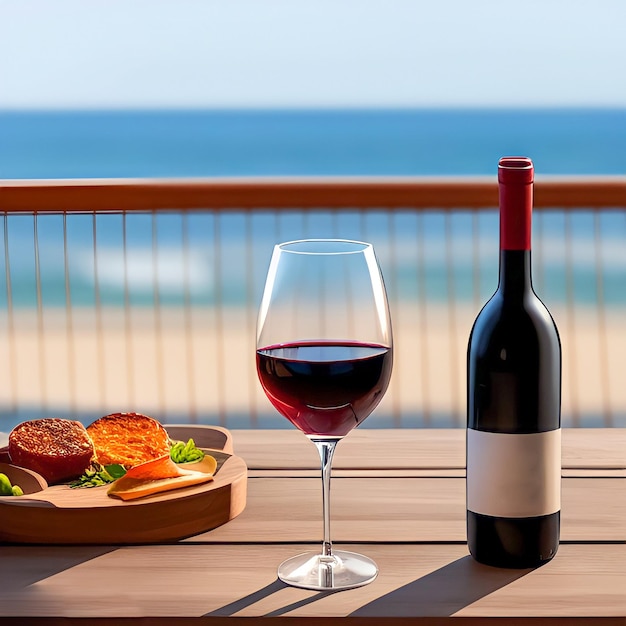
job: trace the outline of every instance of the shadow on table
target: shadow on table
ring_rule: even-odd
[[[281,590],[289,588],[290,587],[277,578],[274,582],[234,602],[208,613],[202,617],[230,616]],[[266,614],[264,617],[273,617],[280,616],[319,600],[323,597],[336,593],[342,593],[339,591],[331,591],[327,592],[310,592],[314,594],[288,605],[282,607]]]
[[[450,616],[467,606],[528,574],[532,569],[510,570],[491,567],[477,563],[471,556],[465,556],[400,588],[382,596],[351,613],[350,617],[415,617],[426,616],[435,617]],[[268,585],[238,600],[209,613],[204,616],[230,616],[288,587],[278,579]],[[340,591],[317,593],[267,614],[266,618],[283,615]]]
[[[277,579],[274,582],[238,600],[206,614],[202,617],[213,616],[230,616],[246,608],[282,589],[285,588],[285,584]]]
[[[352,612],[349,616],[367,617],[450,616],[467,606],[528,574],[532,569],[512,570],[490,567],[478,563],[470,556],[465,556],[404,586],[384,595]]]
[[[0,578],[3,592],[20,590],[51,577],[109,553],[113,552],[118,548],[107,546],[39,546],[35,547],[20,545],[18,546],[3,546],[0,562]],[[20,571],[25,573],[15,577],[16,562],[20,563]]]

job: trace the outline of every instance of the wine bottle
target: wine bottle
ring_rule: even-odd
[[[469,339],[467,363],[467,536],[470,553],[479,562],[500,567],[524,568],[537,566],[553,558],[558,548],[560,528],[561,452],[560,408],[561,404],[561,344],[553,318],[533,290],[531,271],[531,223],[534,171],[533,162],[527,157],[502,157],[498,167],[500,222],[500,264],[497,290],[476,317]]]

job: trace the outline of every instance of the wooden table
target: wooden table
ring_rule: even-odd
[[[488,623],[626,624],[626,429],[567,430],[563,431],[562,542],[555,560],[536,570],[504,570],[483,566],[470,559],[465,541],[464,430],[376,430],[364,428],[351,433],[336,449],[332,490],[332,534],[336,546],[362,552],[377,560],[381,573],[371,585],[352,590],[326,594],[287,587],[276,579],[276,567],[284,558],[315,547],[321,539],[321,485],[315,448],[298,431],[233,431],[235,451],[249,466],[247,507],[239,517],[212,531],[170,545],[116,546],[0,546],[0,617],[3,622],[27,624],[120,623],[120,618],[135,618],[142,624],[174,624],[181,623],[234,624],[252,616],[286,625],[306,616],[349,624],[413,623],[435,625],[453,620],[468,624],[482,623],[482,617],[496,618]]]

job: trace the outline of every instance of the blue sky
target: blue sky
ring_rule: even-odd
[[[623,76],[626,63],[626,0],[526,0],[519,2],[496,0],[103,0],[0,0],[0,108],[286,107],[575,106],[626,107],[626,81]]]

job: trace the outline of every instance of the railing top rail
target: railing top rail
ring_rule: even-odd
[[[274,210],[338,208],[355,209],[376,207],[402,209],[491,209],[499,203],[496,177],[442,177],[314,177],[256,178],[102,179],[0,180],[0,213],[26,212],[152,211],[197,210],[209,209],[232,210],[263,208]],[[535,208],[575,209],[626,208],[626,176],[537,176],[535,184]]]

